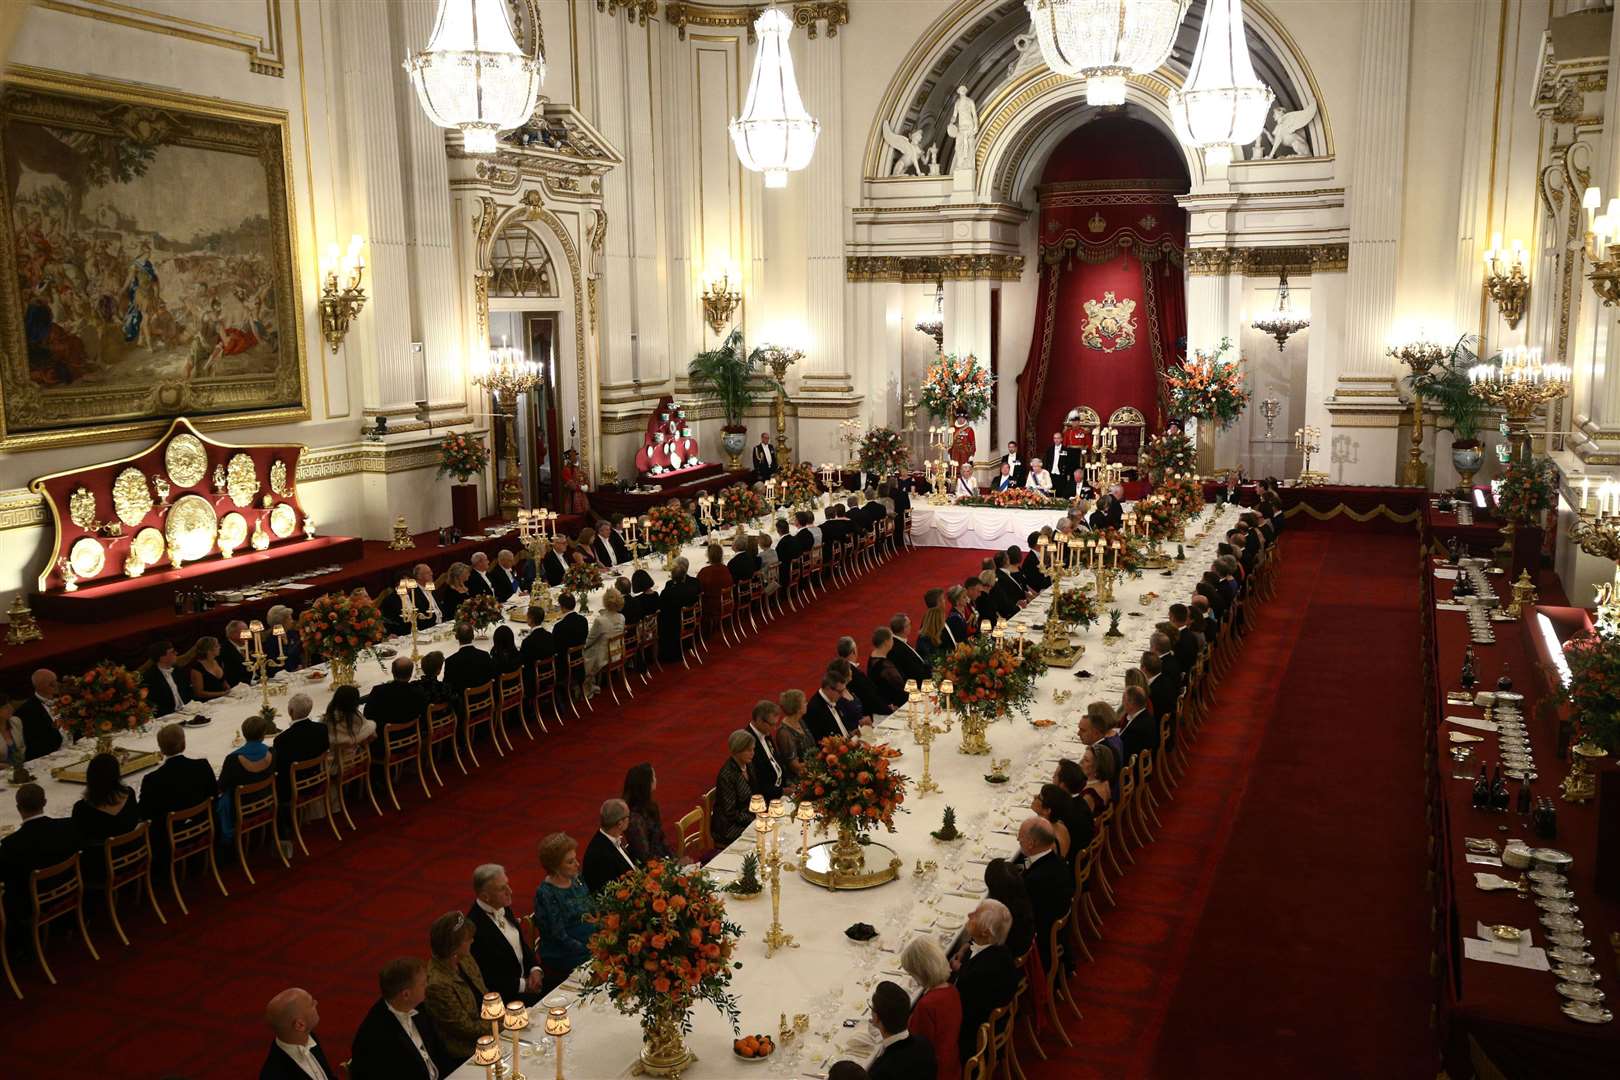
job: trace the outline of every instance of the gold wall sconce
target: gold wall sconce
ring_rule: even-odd
[[[1484,288],[1495,304],[1510,329],[1516,328],[1524,315],[1529,286],[1525,263],[1525,248],[1519,240],[1513,240],[1508,250],[1503,249],[1502,233],[1493,234],[1491,249],[1484,254],[1485,273]]]
[[[364,306],[368,297],[361,286],[365,264],[361,251],[361,236],[352,235],[347,253],[341,254],[336,244],[330,245],[320,267],[321,291],[319,310],[323,337],[335,354],[348,333],[352,320]]]
[[[712,277],[707,281],[702,297],[702,306],[705,320],[715,334],[720,335],[731,320],[742,300],[741,292],[729,281],[729,272],[723,272],[717,277]]]
[[[1585,236],[1585,252],[1592,265],[1586,276],[1606,307],[1620,303],[1620,198],[1611,198],[1604,213],[1597,213],[1603,201],[1599,187],[1592,186],[1585,189],[1582,205],[1588,216],[1588,226]]]

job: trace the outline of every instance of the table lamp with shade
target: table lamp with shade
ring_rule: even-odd
[[[528,1027],[529,1019],[527,1008],[519,1000],[505,1003],[502,1026],[508,1034],[511,1042],[511,1057],[510,1080],[525,1080],[520,1068],[521,1056],[519,1032]]]
[[[571,1031],[571,1023],[566,1005],[549,1005],[544,1026],[545,1034],[554,1039],[556,1052],[556,1080],[564,1080],[563,1061],[563,1040]]]
[[[485,1035],[477,1038],[471,1064],[484,1067],[487,1080],[493,1080],[502,1068],[499,1043],[493,1036]]]
[[[493,1066],[493,1076],[498,1079],[506,1076],[506,1070],[499,1060],[499,1039],[506,1011],[506,1006],[502,995],[496,992],[488,992],[483,996],[481,1003],[480,1018],[491,1024],[491,1038],[496,1047],[497,1059]]]

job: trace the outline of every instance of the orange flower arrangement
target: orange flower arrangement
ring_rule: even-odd
[[[367,598],[363,600],[348,593],[324,594],[298,617],[298,631],[307,654],[353,663],[362,653],[371,649],[385,638],[382,616],[375,604]]]
[[[56,705],[57,725],[74,740],[88,737],[105,738],[120,732],[136,730],[152,719],[152,709],[146,699],[147,691],[135,674],[121,665],[105,661],[79,676],[61,679]]]
[[[878,824],[884,826],[888,832],[895,832],[894,814],[903,802],[908,778],[892,769],[889,763],[900,756],[900,752],[886,745],[835,735],[821,740],[817,753],[804,759],[802,777],[790,792],[790,798],[815,805],[822,826],[851,830],[859,837]]]
[[[1024,644],[1021,658],[1014,650],[996,644],[992,636],[981,633],[960,645],[944,659],[937,673],[940,679],[949,679],[952,684],[951,705],[960,711],[987,718],[1015,709],[1027,715],[1035,695],[1035,681],[1045,669],[1038,644]]]
[[[618,1012],[641,1016],[644,1033],[650,1037],[659,1018],[678,1015],[683,1033],[691,1031],[690,1010],[699,1001],[709,1001],[729,1017],[734,1034],[739,1031],[739,1005],[729,990],[733,968],[741,966],[731,959],[742,928],[726,919],[724,900],[712,878],[700,869],[684,870],[675,859],[654,861],[619,878],[599,895],[590,920],[597,928],[590,938],[591,972],[583,997],[605,993]]]

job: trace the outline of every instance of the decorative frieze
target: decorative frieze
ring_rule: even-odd
[[[1230,247],[1189,249],[1185,254],[1189,275],[1218,276],[1238,273],[1248,276],[1274,276],[1285,270],[1295,276],[1318,272],[1346,272],[1349,260],[1349,244],[1331,244],[1269,247]]]
[[[757,43],[753,25],[765,9],[765,5],[732,6],[670,0],[664,7],[664,20],[676,29],[679,40],[685,41],[688,27],[745,29],[749,45]],[[806,29],[808,38],[813,40],[818,37],[817,23],[825,21],[828,37],[837,37],[839,26],[849,23],[848,0],[809,0],[792,5],[793,25]],[[614,7],[625,6],[631,0],[598,0],[599,10],[606,3]]]
[[[930,283],[948,280],[977,280],[1018,281],[1023,275],[1025,259],[1022,254],[952,254],[948,255],[882,256],[846,256],[846,279],[851,282],[875,282]]]

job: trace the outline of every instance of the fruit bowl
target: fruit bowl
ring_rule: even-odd
[[[755,1063],[765,1060],[775,1052],[776,1047],[773,1039],[768,1034],[755,1034],[734,1040],[733,1049],[734,1057],[744,1062]]]

